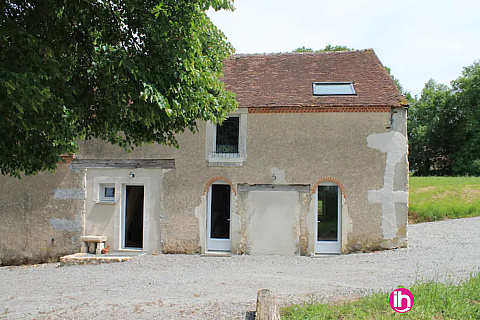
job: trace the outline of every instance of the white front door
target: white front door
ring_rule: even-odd
[[[207,216],[207,251],[231,251],[230,238],[230,225],[231,203],[231,187],[227,184],[212,184],[209,189]]]
[[[339,187],[333,183],[325,183],[317,187],[316,196],[316,206],[317,210],[316,219],[316,233],[315,252],[321,254],[339,254],[341,251],[341,193]]]

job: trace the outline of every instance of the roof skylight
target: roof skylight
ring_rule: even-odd
[[[313,83],[313,96],[338,95],[356,95],[353,84],[352,82],[320,82],[316,83]]]

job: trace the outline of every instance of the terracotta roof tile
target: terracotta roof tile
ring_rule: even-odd
[[[372,49],[367,50],[336,52],[310,53],[289,53],[242,55],[234,55],[225,61],[224,74],[224,81],[227,89],[236,93],[240,107],[287,106],[384,106],[398,107],[404,106],[404,99]],[[353,82],[356,93],[354,96],[313,96],[312,89],[312,82]]]

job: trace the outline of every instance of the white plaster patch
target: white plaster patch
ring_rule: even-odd
[[[373,134],[367,137],[367,146],[379,150],[380,152],[387,153],[386,160],[384,178],[384,186],[379,190],[368,190],[368,199],[369,203],[382,204],[382,231],[384,239],[393,239],[396,234],[397,226],[395,208],[395,203],[408,203],[408,191],[394,191],[394,169],[396,164],[400,162],[403,158],[407,156],[408,146],[406,137],[399,132],[391,131],[390,132],[381,134]]]
[[[346,247],[348,240],[348,234],[352,232],[353,230],[353,222],[349,215],[348,211],[348,207],[346,203],[346,199],[344,194],[342,194],[342,215],[341,222],[342,226],[341,231],[342,243],[341,241],[342,249],[342,253],[346,248]]]
[[[199,245],[202,249],[202,253],[206,251],[206,221],[207,199],[207,195],[203,195],[201,199],[201,201],[200,205],[195,208],[195,212],[194,213],[199,223]]]
[[[54,199],[67,200],[73,199],[78,200],[84,200],[85,198],[85,192],[84,190],[74,189],[55,189],[54,192]]]
[[[269,171],[271,171],[271,175],[272,181],[274,184],[286,184],[288,183],[285,177],[285,173],[284,170],[274,167]]]

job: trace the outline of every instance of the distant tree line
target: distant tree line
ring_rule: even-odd
[[[327,44],[324,49],[317,50],[311,49],[313,48],[302,46],[292,51],[294,52],[320,52],[339,51],[350,51],[355,50],[342,45],[335,45]]]
[[[409,133],[409,155],[410,169],[417,175],[480,175],[480,60],[464,68],[461,76],[451,82],[451,86],[440,84],[431,79],[427,82],[419,97],[412,98],[410,94],[405,94],[410,101],[408,125]]]

